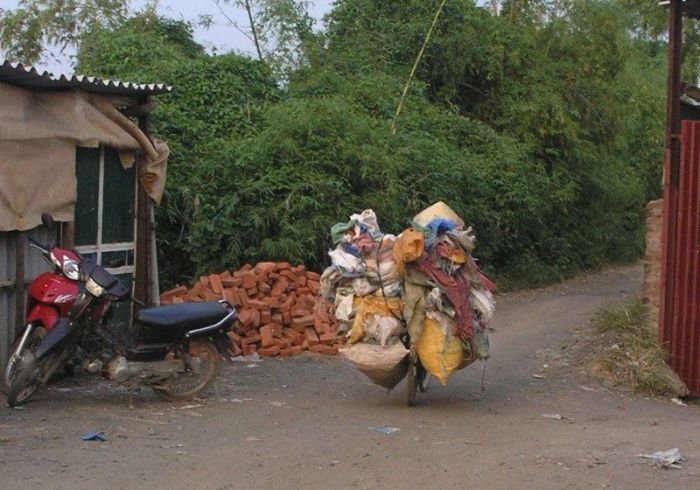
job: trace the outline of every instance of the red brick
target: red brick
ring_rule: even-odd
[[[279,324],[271,323],[269,325],[271,329],[273,337],[279,338],[283,337],[284,328]]]
[[[298,288],[296,292],[298,296],[307,295],[314,295],[308,287],[300,287],[302,288]]]
[[[175,304],[181,304],[185,302],[185,298],[181,297],[176,297],[172,298],[172,303]]]
[[[312,327],[314,323],[314,316],[312,315],[307,315],[307,316],[295,318],[292,321],[292,326],[295,327]]]
[[[183,286],[180,286],[175,288],[165,291],[160,295],[161,299],[171,298],[177,296],[182,296],[186,295],[188,291],[187,287]]]
[[[228,288],[224,290],[223,295],[224,299],[233,305],[237,306],[241,304],[241,299],[236,289],[234,288]]]
[[[195,295],[199,295],[199,294],[206,286],[200,282],[198,282],[194,284],[190,290],[190,293],[194,293]]]
[[[214,293],[211,289],[207,287],[200,293],[200,296],[206,301],[215,301],[221,299],[221,295]]]
[[[285,278],[291,282],[295,282],[296,276],[296,275],[293,271],[289,270],[282,270],[279,275]]]
[[[325,328],[323,320],[318,316],[320,315],[314,315],[314,323],[313,325],[317,332],[321,333],[322,332],[326,332],[327,329]]]
[[[294,298],[292,297],[288,297],[283,303],[279,304],[279,310],[283,313],[292,311],[291,310],[294,302]]]
[[[211,288],[214,293],[221,294],[223,290],[223,287],[222,282],[220,278],[217,274],[212,274],[207,278],[209,279],[209,283]]]
[[[290,356],[293,355],[293,351],[292,348],[285,348],[280,350],[279,357],[285,358]]]
[[[255,273],[256,283],[256,287],[263,283],[267,283],[267,274],[266,274],[262,272],[257,272]]]
[[[261,262],[257,263],[253,270],[257,273],[262,273],[266,275],[267,275],[275,270],[277,265],[275,262]]]
[[[253,319],[252,324],[254,327],[258,327],[260,324],[261,315],[259,311],[257,310],[252,310],[253,314]]]
[[[271,272],[268,276],[268,280],[272,282],[276,281],[279,277],[280,277],[278,273],[274,272]]]
[[[253,267],[249,264],[246,263],[246,264],[242,266],[239,270],[239,271],[244,272],[252,270]]]
[[[209,285],[209,278],[206,276],[201,276],[198,282],[203,285],[201,286],[208,287]]]
[[[318,282],[320,282],[320,274],[314,272],[308,271],[306,273],[307,280]]]
[[[262,356],[269,357],[273,357],[279,355],[280,351],[280,347],[276,345],[272,345],[272,346],[264,348],[260,348],[257,352]]]
[[[297,306],[302,307],[309,310],[309,311],[313,311],[316,306],[316,300],[314,296],[310,295],[306,295],[302,296],[299,296],[297,300]]]
[[[291,269],[291,264],[287,262],[278,262],[277,264],[276,262],[275,270],[276,272],[288,269]]]
[[[309,281],[311,280],[307,281],[307,286],[311,291],[314,295],[318,294],[320,287],[320,283],[315,281]]]
[[[265,325],[260,328],[260,339],[263,347],[267,347],[271,346],[274,342],[272,331],[270,325]]]
[[[252,273],[250,273],[243,276],[242,277],[242,287],[247,290],[258,287],[257,286],[257,280],[256,276]]]
[[[254,344],[260,341],[262,337],[258,334],[256,334],[250,337],[244,337],[240,340],[242,345],[250,344]]]
[[[271,314],[270,310],[262,310],[261,313],[261,323],[264,324],[270,323],[271,319]]]
[[[290,283],[286,278],[280,277],[278,281],[273,285],[272,291],[273,295],[279,296],[280,295],[287,291],[288,287],[289,287]]]
[[[241,336],[232,330],[227,332],[228,337],[230,338],[232,342],[239,344],[241,343]]]
[[[185,298],[188,302],[199,302],[202,300],[201,299],[197,293],[193,291],[189,291]]]
[[[318,343],[319,343],[319,338],[316,332],[313,328],[314,327],[306,327],[305,331],[306,339],[309,345],[314,345]]]
[[[262,282],[258,284],[257,288],[259,292],[267,295],[268,294],[272,291],[272,287],[267,283],[266,282]]]
[[[248,326],[252,325],[253,317],[252,311],[247,309],[241,309],[238,313],[238,321],[244,326]]]
[[[291,313],[288,311],[282,313],[283,319],[283,325],[287,325],[291,324],[292,320]]]
[[[265,300],[260,300],[250,299],[248,302],[249,306],[258,310],[262,310],[270,308],[269,307],[269,302]]]
[[[309,347],[309,351],[328,355],[336,355],[338,351],[337,346],[331,346],[319,344],[320,345],[312,345]]]
[[[258,292],[257,288],[251,288],[245,290],[248,297],[252,298],[256,296]]]
[[[316,315],[324,321],[330,321],[332,315],[329,313],[330,304],[324,301],[319,301],[315,306],[314,310]]]
[[[292,355],[298,355],[302,353],[303,351],[303,349],[301,345],[295,345],[290,348]]]
[[[303,308],[299,308],[298,306],[291,310],[291,314],[293,318],[312,316],[312,311],[309,309]]]
[[[280,326],[283,322],[283,315],[280,313],[275,313],[271,315],[271,322],[273,323],[280,324]]]
[[[250,298],[249,297],[246,292],[242,288],[238,288],[237,291],[240,299],[240,303],[243,307],[248,308],[248,302]]]
[[[227,270],[219,274],[220,277],[222,281],[226,278],[230,278],[231,276],[231,272]]]
[[[227,288],[230,287],[240,287],[242,284],[242,279],[239,277],[227,277],[225,278],[221,278],[222,285]]]
[[[337,341],[337,337],[336,333],[331,332],[327,332],[320,335],[319,338],[320,342],[326,344],[332,344]]]
[[[229,348],[229,352],[232,357],[236,357],[240,355],[241,355],[242,351],[241,346],[240,348],[238,344],[232,343]]]
[[[298,332],[295,332],[298,336],[293,339],[292,338],[292,342],[293,346],[301,346],[306,340],[305,334],[302,334]]]

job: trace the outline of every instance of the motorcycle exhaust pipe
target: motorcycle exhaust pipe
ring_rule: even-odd
[[[122,356],[118,356],[111,360],[107,368],[107,378],[121,384],[137,378],[146,384],[151,384],[157,382],[161,382],[173,376],[177,375],[179,371],[183,370],[183,364],[182,360],[173,360],[149,362],[128,361]]]

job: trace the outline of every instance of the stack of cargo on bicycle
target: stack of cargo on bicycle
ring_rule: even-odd
[[[412,226],[397,236],[381,233],[375,213],[369,209],[351,216],[349,222],[336,224],[331,231],[336,248],[329,253],[332,263],[321,276],[321,301],[333,302],[335,314],[347,336],[347,347],[341,352],[353,365],[378,385],[391,389],[408,375],[408,404],[413,404],[417,387],[421,387],[427,371],[445,385],[453,373],[477,360],[489,358],[488,324],[494,313],[493,284],[481,271],[472,256],[475,240],[471,227],[465,229],[464,221],[444,203],[438,202],[414,217]]]

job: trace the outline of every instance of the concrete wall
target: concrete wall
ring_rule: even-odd
[[[645,265],[644,288],[643,292],[644,298],[644,302],[649,305],[650,323],[656,329],[658,322],[660,299],[661,247],[661,240],[663,224],[662,214],[663,206],[663,199],[648,202],[646,209],[646,246]]]

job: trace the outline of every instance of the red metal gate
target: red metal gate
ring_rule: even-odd
[[[667,154],[664,176],[664,199],[662,249],[660,328],[660,341],[670,350],[670,363],[693,394],[700,394],[700,284],[700,185],[700,121],[683,120],[681,127],[681,149],[679,163],[675,169],[669,154]]]

